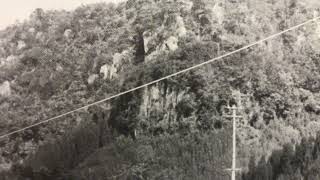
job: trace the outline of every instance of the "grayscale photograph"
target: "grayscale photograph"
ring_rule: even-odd
[[[0,180],[320,180],[320,0],[0,0]]]

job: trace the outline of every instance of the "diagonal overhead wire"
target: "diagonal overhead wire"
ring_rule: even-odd
[[[19,133],[31,128],[53,121],[65,116],[84,109],[110,100],[129,93],[143,88],[157,83],[159,82],[170,78],[198,68],[211,63],[222,59],[226,57],[242,51],[259,44],[279,36],[288,32],[296,29],[301,27],[305,25],[316,21],[320,19],[320,16],[319,16],[312,19],[310,19],[300,24],[291,27],[287,29],[274,34],[260,40],[247,45],[243,47],[233,51],[217,57],[204,62],[171,74],[150,82],[123,92],[116,94],[98,101],[88,104],[84,106],[67,112],[51,118],[25,127],[18,130],[12,131],[8,133],[1,135],[0,138],[1,139],[8,137],[11,135]]]

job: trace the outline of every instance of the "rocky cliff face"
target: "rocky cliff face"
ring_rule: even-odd
[[[160,131],[164,131],[177,126],[178,116],[176,109],[177,105],[181,102],[181,100],[188,97],[184,90],[180,91],[172,90],[161,83],[158,84],[144,90],[142,97],[142,102],[140,106],[140,111],[141,123],[150,128],[154,128]]]
[[[238,47],[249,43],[279,31],[282,28],[273,24],[282,24],[281,20],[276,18],[265,16],[261,11],[261,6],[252,2],[230,2],[227,4],[217,1],[205,4],[197,4],[192,1],[178,1],[181,8],[175,9],[170,12],[165,12],[162,21],[158,22],[158,28],[147,29],[143,34],[147,62],[157,59],[160,55],[173,53],[180,50],[182,41],[188,37],[192,37],[196,40],[203,41],[220,41],[219,45],[226,53],[234,47]],[[253,95],[254,100],[246,106],[247,111],[245,114],[244,122],[239,127],[239,137],[245,156],[250,156],[253,152],[258,156],[266,155],[268,157],[276,149],[280,149],[285,144],[289,143],[298,144],[303,136],[308,133],[314,137],[317,127],[317,122],[313,120],[308,120],[301,126],[298,121],[305,121],[310,117],[304,110],[307,103],[292,102],[292,105],[286,104],[282,104],[276,105],[275,109],[269,109],[259,101],[260,95]],[[141,102],[139,110],[139,117],[143,126],[157,128],[162,131],[178,124],[179,119],[177,111],[179,104],[184,99],[190,99],[190,91],[177,91],[170,87],[166,87],[164,83],[159,83],[144,90],[141,96]],[[311,43],[312,51],[317,51],[318,27],[317,24],[312,27],[308,26],[301,31],[296,40],[294,40],[301,49],[307,48],[306,39],[311,39]],[[283,42],[278,42],[272,41],[258,47],[267,54],[273,54],[279,62],[286,61],[287,56],[286,51],[278,51],[294,45],[287,45],[285,38]],[[278,72],[278,79],[288,87],[294,86],[297,82],[296,73],[291,70],[281,67]],[[181,121],[188,121],[196,126],[198,117],[193,111],[193,114]],[[278,94],[274,94],[270,99],[264,99],[263,101],[278,99],[282,101]],[[304,93],[298,90],[294,90],[289,93],[294,93],[298,96]],[[290,12],[294,17],[299,18],[301,14],[297,12]],[[306,37],[305,31],[315,31],[311,36]],[[262,60],[262,66],[268,66],[269,60]],[[299,21],[296,19],[286,25],[292,25]],[[239,7],[236,12],[232,10],[233,5]],[[265,81],[270,81],[270,77],[266,77]],[[289,105],[293,110],[286,109]],[[232,18],[239,20],[238,24]],[[310,9],[307,6],[301,9]],[[253,32],[255,37],[249,35]],[[249,162],[244,160],[244,165]],[[302,6],[299,3],[295,6]],[[266,23],[271,20],[273,23]],[[152,2],[152,4],[162,4]],[[267,3],[263,5],[268,7]],[[295,115],[293,111],[297,111]]]
[[[10,83],[7,81],[3,82],[0,86],[0,95],[6,97],[10,96],[11,94],[11,90]]]

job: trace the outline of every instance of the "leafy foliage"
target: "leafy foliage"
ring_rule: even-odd
[[[143,89],[122,96],[107,104],[99,105],[104,113],[111,107],[110,117],[97,119],[108,119],[98,125],[91,121],[96,114],[87,110],[68,116],[47,126],[40,126],[0,141],[0,164],[16,164],[10,169],[22,172],[22,176],[34,175],[34,170],[39,171],[39,179],[57,178],[65,175],[77,179],[85,178],[97,179],[108,176],[125,176],[138,179],[207,179],[221,176],[216,174],[221,167],[209,167],[218,158],[210,137],[225,140],[227,135],[211,135],[212,132],[227,130],[227,122],[221,117],[224,105],[237,103],[231,96],[236,92],[241,92],[252,97],[244,105],[244,122],[239,129],[240,155],[246,157],[239,162],[244,166],[251,164],[253,174],[249,174],[249,178],[275,178],[290,179],[288,174],[297,172],[296,176],[291,178],[305,177],[305,171],[316,173],[317,161],[308,167],[302,167],[300,171],[295,171],[300,165],[290,165],[311,162],[309,148],[294,148],[286,145],[284,149],[285,153],[272,155],[270,162],[261,157],[288,143],[296,144],[304,137],[313,137],[320,128],[318,117],[320,113],[319,102],[320,97],[319,44],[319,25],[312,24],[251,48],[202,67],[165,80]],[[5,133],[18,129],[84,105],[174,73],[236,49],[262,38],[307,20],[317,12],[311,2],[258,0],[244,1],[179,0],[174,1],[132,0],[118,5],[100,3],[80,7],[71,12],[35,10],[28,21],[9,27],[0,34],[0,83],[10,81],[11,96],[0,96],[0,130]],[[88,162],[94,153],[108,154],[107,159],[118,164],[107,171],[110,165],[104,161],[94,160],[100,162],[95,174],[90,174]],[[111,127],[114,139],[122,135],[133,137],[134,141],[128,137],[122,137],[122,141],[104,142],[103,134],[106,123]],[[292,160],[296,153],[309,154],[305,159]],[[314,146],[313,157],[317,156],[318,146]],[[256,170],[252,161],[260,160]],[[250,153],[255,154],[251,163],[248,158]],[[118,169],[125,169],[128,173],[124,175]],[[57,153],[53,157],[50,149],[54,149]],[[12,172],[3,176],[11,178]],[[78,121],[90,121],[85,124]],[[75,127],[73,131],[68,131],[71,127]]]
[[[275,151],[267,161],[267,163],[263,157],[257,165],[253,164],[249,170],[248,174],[243,175],[243,179],[247,179],[249,180],[253,179],[270,180],[275,180],[290,179],[294,180],[305,179],[315,179],[319,178],[320,174],[318,166],[319,164],[319,153],[316,149],[318,148],[319,134],[316,139],[304,139],[300,144],[296,146],[296,151],[293,150],[293,146],[288,144],[280,151]]]

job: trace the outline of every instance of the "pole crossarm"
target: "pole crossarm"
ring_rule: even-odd
[[[230,115],[224,115],[221,117],[230,118],[238,118],[239,119],[244,117],[242,116],[237,116],[239,115],[234,116]]]
[[[240,168],[234,168],[236,169],[230,168],[224,169],[227,171],[242,171],[242,169]]]
[[[226,107],[225,108],[225,109],[234,110],[243,110],[245,108],[239,107],[231,106],[233,107],[228,106]]]

